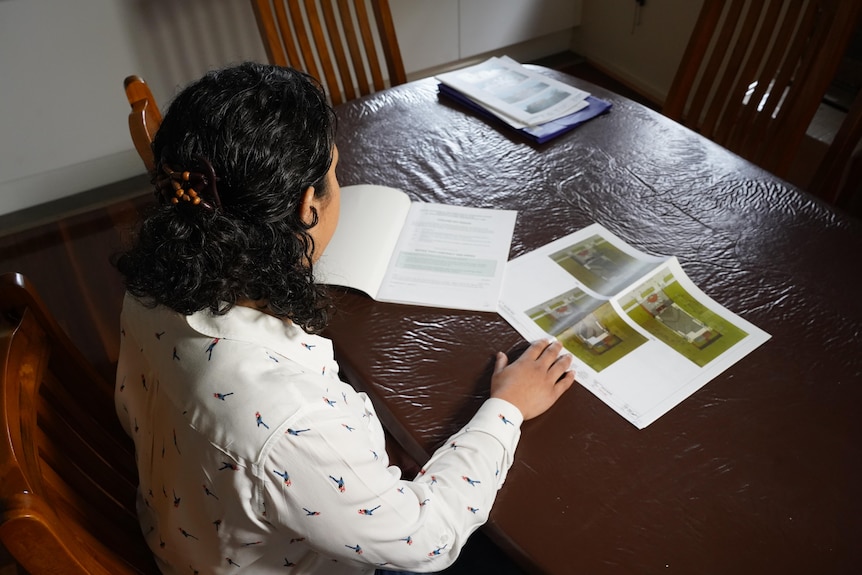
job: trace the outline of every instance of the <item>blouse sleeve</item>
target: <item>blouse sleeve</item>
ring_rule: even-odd
[[[320,553],[341,561],[360,562],[377,567],[422,572],[443,570],[455,560],[470,534],[484,523],[512,462],[523,418],[519,410],[505,400],[487,399],[470,422],[435,452],[414,481],[400,480],[400,469],[390,466],[385,452],[380,452],[364,418],[353,411],[331,404],[300,412],[286,422],[266,448],[258,472],[268,521],[287,538],[300,539]]]

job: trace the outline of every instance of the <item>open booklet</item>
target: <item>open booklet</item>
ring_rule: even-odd
[[[577,380],[594,394],[639,429],[646,427],[737,361],[770,338],[768,334],[710,299],[687,277],[675,257],[652,257],[633,248],[596,223],[508,262],[498,311],[528,342],[548,336],[558,339],[573,356]]]
[[[404,191],[379,185],[354,185],[341,188],[341,215],[335,234],[314,269],[317,282],[357,289],[380,301],[480,311],[496,311],[503,275],[508,257],[516,218],[515,211],[412,202]]]

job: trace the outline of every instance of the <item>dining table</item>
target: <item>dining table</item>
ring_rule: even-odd
[[[549,574],[734,573],[856,573],[862,562],[862,221],[835,208],[641,104],[564,73],[535,68],[612,104],[610,111],[544,144],[536,144],[496,121],[482,117],[441,95],[433,78],[419,79],[337,106],[339,162],[337,172],[341,184],[377,184],[401,188],[415,201],[518,211],[509,257],[516,257],[596,222],[644,253],[676,256],[688,276],[711,298],[768,333],[772,337],[644,429],[638,429],[577,383],[548,412],[524,423],[514,462],[483,530],[524,572]],[[344,377],[370,396],[387,431],[420,464],[466,423],[487,397],[496,351],[516,353],[526,342],[499,314],[377,302],[362,292],[333,288],[334,313],[329,330]]]

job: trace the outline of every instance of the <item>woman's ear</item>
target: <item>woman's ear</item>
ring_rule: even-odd
[[[317,214],[315,192],[314,186],[310,186],[303,192],[299,208],[299,214],[301,219],[306,225],[311,226],[315,224],[317,219]]]

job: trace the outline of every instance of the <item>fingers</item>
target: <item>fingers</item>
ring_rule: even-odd
[[[560,375],[565,372],[570,370],[573,362],[573,356],[567,353],[562,355],[558,355],[552,365],[552,367],[560,370]]]
[[[551,366],[560,359],[560,353],[562,350],[562,344],[558,341],[549,342],[542,352],[538,359],[550,362]]]
[[[529,347],[518,359],[515,363],[519,363],[534,362],[539,364],[549,371],[554,370],[559,370],[557,374],[559,376],[567,370],[572,362],[572,357],[568,354],[561,354],[563,347],[559,341],[545,339],[541,339],[532,343]],[[495,368],[495,373],[499,371],[500,362],[499,351]]]
[[[563,347],[559,341],[539,340],[532,345],[530,349],[535,348],[539,352],[533,360],[543,366],[550,371],[560,364],[561,361],[567,365],[571,363],[570,354],[560,355]]]
[[[541,356],[553,342],[547,339],[541,339],[534,342],[517,358],[515,362],[522,362],[535,361],[541,357]],[[505,353],[498,351],[497,353],[495,365],[495,373],[499,372],[500,370],[508,364],[508,357]]]
[[[562,348],[562,344],[556,341],[545,347],[538,361],[550,362],[547,368],[549,375],[554,383],[554,388],[558,397],[574,383],[574,371],[572,370],[573,356],[570,354],[561,354]]]
[[[557,381],[554,387],[557,397],[561,396],[564,393],[572,386],[575,381],[575,372],[569,369],[565,371]]]
[[[543,339],[534,343],[516,360],[509,365],[507,355],[501,352],[497,353],[491,385],[491,396],[506,400],[519,409],[526,420],[542,414],[554,404],[566,390],[570,388],[575,379],[575,375],[571,369],[573,358],[569,353],[561,354],[563,347],[559,342]]]
[[[571,373],[571,366],[574,358],[569,354],[561,354],[563,347],[561,342],[542,339],[532,343],[529,347],[513,364],[525,364],[532,363],[546,370],[555,382],[564,376],[567,372]],[[496,355],[494,374],[502,372],[509,365],[507,354],[498,351]]]
[[[495,374],[499,373],[507,366],[508,362],[508,358],[505,353],[498,351],[496,357],[494,372]]]
[[[523,353],[519,359],[523,358],[528,361],[534,361],[542,355],[552,343],[549,339],[541,339],[532,343]]]

